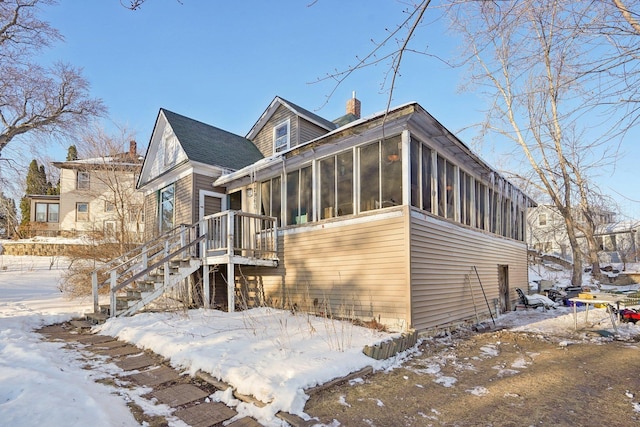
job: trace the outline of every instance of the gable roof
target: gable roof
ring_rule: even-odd
[[[329,131],[333,130],[337,127],[335,123],[325,119],[316,114],[309,111],[297,105],[278,96],[277,95],[274,99],[251,129],[246,136],[247,139],[253,139],[262,129],[275,112],[279,106],[283,106],[296,115]]]
[[[240,136],[162,108],[161,110],[172,129],[189,160],[230,169],[239,169],[255,162],[264,157],[251,141]]]

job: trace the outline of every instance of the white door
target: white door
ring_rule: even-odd
[[[225,194],[209,191],[203,190],[199,190],[199,220],[209,215],[227,210],[227,199]]]

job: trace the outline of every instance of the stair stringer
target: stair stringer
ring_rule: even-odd
[[[146,306],[167,292],[173,289],[176,285],[199,269],[203,262],[199,259],[189,259],[189,266],[179,267],[177,273],[170,273],[168,283],[162,283],[161,286],[156,289],[133,304],[126,309],[116,314],[116,317],[127,316],[132,315]]]

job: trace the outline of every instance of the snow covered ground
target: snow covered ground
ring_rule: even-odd
[[[174,313],[142,314],[123,319],[113,319],[98,328],[101,333],[115,336],[162,355],[171,360],[172,365],[188,373],[203,370],[229,383],[241,393],[250,394],[268,403],[263,409],[235,401],[229,393],[217,393],[211,397],[235,407],[241,416],[251,415],[265,425],[279,426],[282,422],[273,416],[279,409],[306,417],[303,410],[307,397],[302,390],[371,365],[377,370],[394,368],[409,356],[412,350],[385,361],[375,361],[362,354],[362,348],[393,336],[346,323],[265,308],[230,314],[206,310],[193,310]],[[91,370],[82,368],[87,362],[79,359],[77,353],[63,349],[63,344],[43,341],[33,330],[45,325],[61,322],[91,311],[91,300],[66,300],[58,289],[59,276],[67,266],[65,260],[46,257],[19,257],[0,255],[0,418],[2,425],[19,426],[88,426],[137,426],[126,405],[126,401],[145,393],[145,389],[130,391],[122,397],[114,387],[93,382],[107,374],[118,374],[119,368],[109,363],[96,363]],[[560,307],[552,310],[534,310],[511,312],[500,316],[496,321],[497,325],[557,337],[558,341],[606,339],[575,335],[573,328],[573,313],[571,308]],[[599,322],[602,328],[611,330],[611,324],[604,310],[596,309],[589,312],[590,323]],[[640,334],[640,325],[623,324],[618,327],[622,338]],[[162,405],[146,405],[145,411],[167,416],[170,410]],[[534,273],[562,284],[568,279],[559,272],[550,277],[540,271]],[[181,426],[182,422],[169,416],[172,425]]]

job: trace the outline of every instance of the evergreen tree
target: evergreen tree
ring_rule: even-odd
[[[66,160],[67,161],[73,161],[78,160],[78,154],[77,149],[75,145],[70,145],[72,146],[69,146],[67,155]]]
[[[30,219],[30,202],[27,196],[32,194],[39,195],[49,194],[48,189],[51,185],[47,180],[44,164],[39,166],[37,160],[34,159],[30,164],[26,179],[26,186],[25,197],[23,197],[20,203],[21,217],[21,224],[27,224]]]
[[[0,190],[0,237],[5,238],[10,238],[14,233],[17,220],[17,215],[16,208],[14,200],[6,196]]]

